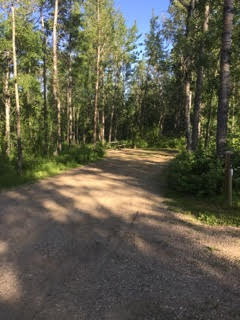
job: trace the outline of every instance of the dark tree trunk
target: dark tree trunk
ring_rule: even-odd
[[[221,50],[220,73],[220,82],[219,99],[217,121],[217,134],[216,141],[217,155],[222,156],[226,150],[227,142],[227,132],[228,116],[229,98],[231,82],[230,73],[230,61],[232,42],[233,15],[233,0],[224,0],[224,21],[223,26],[222,45]]]

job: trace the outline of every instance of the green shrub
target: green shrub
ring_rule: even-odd
[[[218,159],[215,154],[206,152],[200,150],[195,153],[191,153],[186,151],[181,152],[171,163],[169,167],[168,174],[168,182],[171,189],[178,192],[191,194],[198,195],[213,195],[217,194],[222,191],[224,180],[224,170],[222,161]]]
[[[145,148],[149,147],[149,145],[147,141],[146,140],[141,138],[137,138],[134,142],[134,147],[141,148]]]
[[[98,143],[95,148],[93,145],[70,146],[64,145],[63,150],[58,156],[44,157],[40,155],[33,155],[29,153],[24,152],[23,157],[23,173],[20,177],[17,173],[17,162],[16,155],[10,160],[4,156],[0,156],[0,188],[3,188],[15,186],[28,182],[31,182],[45,177],[55,175],[61,172],[66,169],[76,167],[82,164],[85,164],[89,162],[98,160],[104,156],[105,150],[103,146]]]
[[[138,144],[137,142],[136,146],[140,145],[140,147],[154,147],[165,149],[175,149],[180,150],[184,148],[185,146],[185,138],[183,137],[176,137],[160,136],[159,133],[159,127],[147,130],[144,136],[144,140],[142,139],[138,139]],[[146,145],[144,146],[144,142]]]
[[[165,149],[170,149],[183,150],[181,149],[185,148],[185,138],[178,137],[180,138],[172,137],[162,137],[160,138],[159,138],[157,143],[156,144],[157,147]]]

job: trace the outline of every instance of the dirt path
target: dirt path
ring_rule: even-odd
[[[170,212],[164,207],[161,192],[163,186],[162,173],[172,155],[161,152],[154,152],[139,150],[110,151],[108,158],[86,167],[70,171],[62,175],[0,194],[0,320],[99,320],[104,319],[109,320],[206,319],[240,319],[240,230],[236,228],[214,228],[203,226],[182,215]]]

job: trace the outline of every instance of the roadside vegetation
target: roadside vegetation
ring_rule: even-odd
[[[214,149],[203,150],[199,148],[196,152],[189,152],[185,150],[180,151],[176,158],[172,160],[169,166],[167,175],[168,187],[167,195],[168,199],[167,203],[171,209],[175,211],[190,214],[202,222],[211,225],[227,225],[240,226],[240,170],[239,165],[240,153],[235,149],[233,156],[233,166],[234,170],[233,183],[233,206],[231,209],[227,204],[224,186],[225,182],[224,159],[218,158]]]
[[[140,45],[140,32],[135,24],[128,26],[121,12],[112,0],[58,1],[0,0],[0,114],[0,188],[9,187],[36,180],[102,158],[105,148],[129,147],[180,150],[179,154],[169,167],[169,189],[176,194],[175,203],[184,209],[191,204],[189,210],[203,221],[216,224],[227,223],[238,224],[238,217],[240,181],[240,106],[240,69],[239,58],[240,54],[239,37],[240,1],[176,0],[170,1],[168,12],[164,20],[153,12],[149,25],[149,30]],[[225,209],[219,196],[224,194],[224,155],[227,150],[233,151],[234,185],[234,209]]]
[[[24,154],[24,161],[21,175],[18,174],[16,161],[16,157],[14,155],[10,158],[2,156],[0,158],[0,189],[3,189],[12,187],[27,183],[30,183],[49,176],[53,176],[72,168],[78,167],[85,164],[96,161],[102,158],[105,154],[105,150],[102,145],[98,144],[95,148],[93,145],[67,146],[63,146],[63,150],[59,155],[55,156],[31,156],[28,154]]]

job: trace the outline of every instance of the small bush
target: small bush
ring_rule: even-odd
[[[181,149],[185,148],[185,138],[167,137],[160,137],[156,145],[157,147],[165,149],[170,149],[183,150]]]
[[[183,193],[187,193],[195,195],[215,195],[222,191],[224,180],[224,170],[222,161],[218,159],[215,154],[206,152],[200,150],[195,153],[190,153],[186,151],[181,152],[171,163],[169,167],[168,176],[168,182],[171,189]]]

